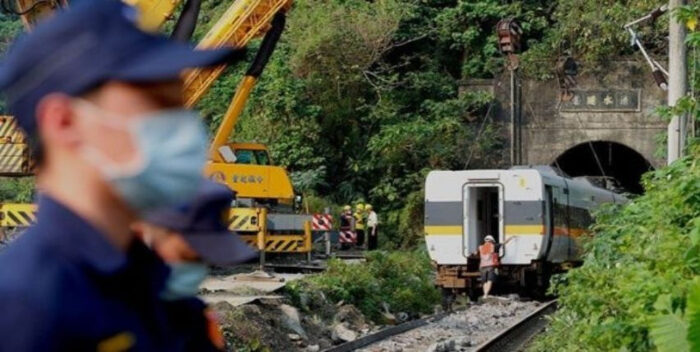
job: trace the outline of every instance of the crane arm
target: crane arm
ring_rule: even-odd
[[[20,16],[24,25],[27,30],[31,30],[38,21],[49,16],[58,9],[68,6],[69,0],[0,0],[4,11],[16,14]],[[155,31],[169,18],[170,18],[181,0],[122,0],[126,3],[138,8],[141,14],[139,18],[139,26],[143,29],[149,31]]]
[[[285,16],[284,12],[278,12],[273,19],[271,29],[265,36],[255,58],[238,87],[230,105],[226,112],[210,146],[210,157],[215,161],[223,161],[218,151],[220,147],[226,144],[234,129],[236,123],[254,86],[272,54],[284,28],[285,22]]]
[[[252,39],[263,34],[269,30],[273,16],[281,10],[287,10],[291,5],[291,0],[236,0],[199,43],[197,48],[215,48],[225,46],[244,47]],[[213,68],[191,70],[184,76],[185,88],[185,104],[189,107],[195,105],[208,90],[216,79],[220,76],[226,67],[226,64]]]

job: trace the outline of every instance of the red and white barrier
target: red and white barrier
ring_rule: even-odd
[[[333,224],[333,216],[330,214],[314,214],[312,218],[312,231],[328,231],[332,230]]]
[[[339,242],[342,243],[356,243],[357,239],[357,235],[355,231],[349,230],[341,230],[339,233]]]

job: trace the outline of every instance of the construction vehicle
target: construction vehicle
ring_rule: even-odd
[[[229,141],[238,119],[253,88],[275,48],[285,24],[285,13],[291,5],[291,0],[235,0],[199,43],[197,48],[210,48],[226,46],[245,47],[251,39],[265,35],[254,61],[240,83],[215,135],[209,151],[210,159],[203,172],[206,176],[231,188],[237,195],[236,205],[230,209],[230,229],[236,231],[244,240],[264,253],[277,252],[311,253],[311,216],[294,213],[294,205],[300,200],[295,194],[289,176],[284,168],[273,165],[266,145],[254,143],[233,143]],[[33,166],[30,160],[27,146],[12,117],[4,115],[0,120],[0,176],[27,176],[33,174]],[[39,21],[58,9],[70,5],[68,0],[0,0],[4,10],[21,16],[24,25],[29,30]],[[146,30],[156,31],[167,19],[171,18],[181,0],[122,0],[140,9],[139,26]],[[226,65],[213,68],[191,70],[184,75],[185,105],[191,108],[198,102],[224,70]],[[34,219],[35,207],[28,204],[0,204],[0,228],[28,226]],[[200,5],[200,0],[187,0],[177,22],[173,34],[176,39],[189,40],[193,32]]]

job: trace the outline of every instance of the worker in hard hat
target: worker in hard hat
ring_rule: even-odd
[[[349,249],[356,241],[356,237],[354,234],[355,228],[354,219],[352,211],[352,207],[349,205],[344,205],[343,210],[340,215],[339,237],[340,247],[342,249]]]
[[[147,214],[145,221],[132,224],[132,231],[170,267],[170,273],[160,297],[166,304],[169,320],[180,335],[185,337],[183,344],[183,351],[211,352],[225,350],[224,339],[214,313],[197,295],[199,287],[209,272],[208,265],[231,265],[247,261],[257,256],[255,251],[227,228],[227,215],[234,197],[232,192],[224,186],[208,180],[203,182],[192,201],[181,206],[165,208]]]
[[[365,210],[367,213],[367,242],[367,246],[368,250],[373,250],[377,248],[378,240],[378,222],[379,224],[377,213],[373,210],[373,206],[370,204],[365,204]]]
[[[496,243],[495,238],[489,234],[484,237],[484,243],[478,247],[478,253],[480,260],[479,269],[480,267],[482,287],[484,293],[483,300],[489,299],[489,295],[497,276],[496,270],[500,264],[499,255],[501,244]],[[511,241],[514,237],[510,237],[503,243],[504,245]]]
[[[363,203],[358,203],[355,208],[355,212],[353,214],[355,225],[355,232],[357,240],[355,245],[358,247],[365,247],[365,207]]]

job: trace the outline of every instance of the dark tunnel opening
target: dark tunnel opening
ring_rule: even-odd
[[[552,165],[559,168],[565,173],[572,177],[585,176],[592,176],[596,177],[605,176],[614,178],[624,191],[637,194],[643,193],[643,188],[640,182],[642,175],[653,168],[646,158],[633,149],[619,143],[607,141],[592,141],[577,145],[567,150],[556,159]]]

